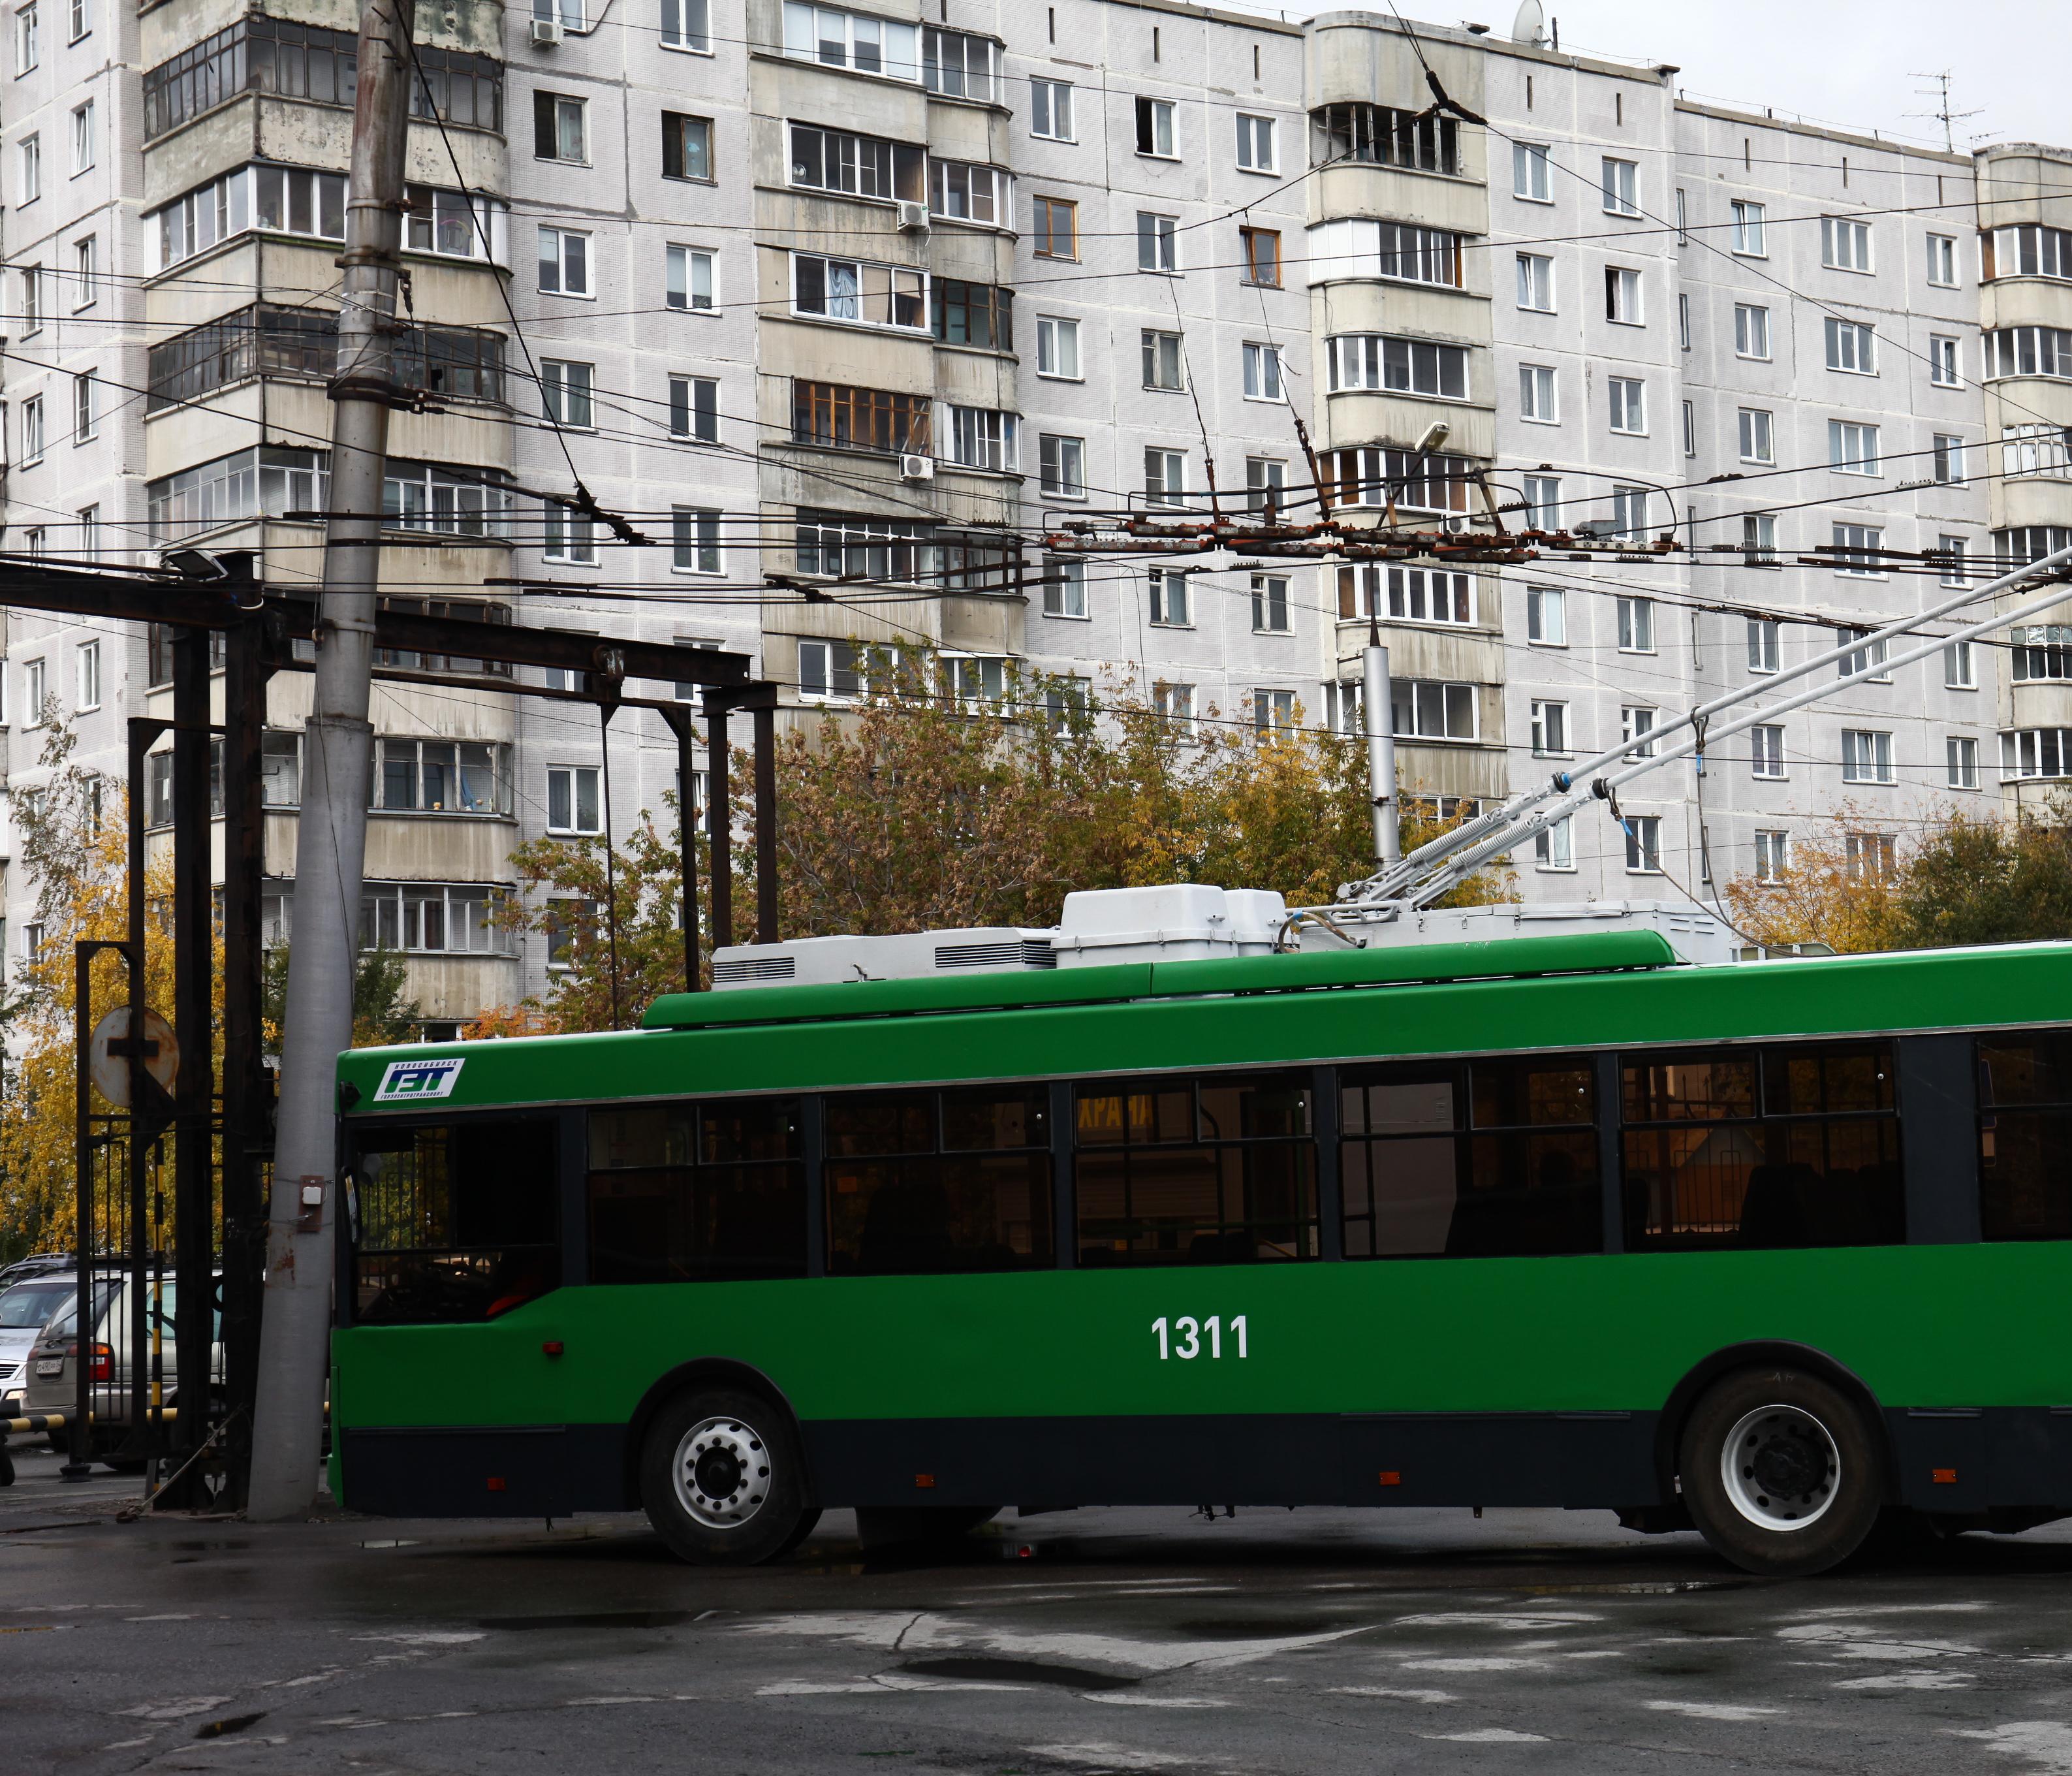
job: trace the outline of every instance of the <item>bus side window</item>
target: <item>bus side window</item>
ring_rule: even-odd
[[[590,1170],[588,1179],[591,1281],[602,1284],[763,1279],[804,1276],[807,1267],[807,1207],[800,1106],[796,1099],[756,1099],[594,1109],[589,1117]]]
[[[1039,1087],[1009,1086],[886,1094],[832,1096],[826,1100],[824,1179],[830,1274],[873,1275],[971,1272],[1050,1267],[1054,1247],[1047,1089]]]
[[[1316,1258],[1319,1254],[1316,1166],[1309,1074],[1270,1073],[1087,1083],[1075,1091],[1075,1166],[1079,1260],[1083,1267],[1202,1263],[1233,1264]]]
[[[2072,1032],[2002,1034],[1979,1038],[1981,1238],[1988,1241],[2072,1239]]]
[[[1883,1042],[1663,1052],[1622,1057],[1625,1238],[1628,1251],[1810,1248],[1903,1243],[1907,1235],[1891,1045]]]
[[[353,1262],[355,1320],[364,1324],[456,1322],[489,1319],[557,1288],[561,1281],[557,1207],[557,1142],[551,1121],[469,1118],[441,1126],[389,1128],[372,1123],[356,1128],[352,1187],[358,1213]]]
[[[1578,1253],[1602,1249],[1602,1207],[1596,1144],[1594,1075],[1588,1059],[1578,1057],[1471,1063],[1400,1063],[1344,1070],[1341,1075],[1341,1169],[1346,1257],[1537,1256]]]

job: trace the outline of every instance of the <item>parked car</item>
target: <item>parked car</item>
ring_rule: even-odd
[[[95,1289],[88,1346],[94,1421],[91,1448],[97,1458],[105,1460],[128,1439],[131,1424],[132,1331],[129,1277],[117,1274]],[[76,1400],[76,1376],[80,1344],[76,1297],[66,1297],[59,1312],[43,1326],[30,1354],[23,1408],[30,1414],[71,1410]],[[158,1336],[163,1404],[177,1406],[180,1396],[176,1348],[179,1297],[175,1279],[168,1274],[155,1282],[146,1280],[145,1364],[150,1364],[154,1331]],[[219,1388],[224,1371],[219,1276],[213,1309],[210,1376]],[[135,1465],[125,1457],[109,1464],[125,1468]]]
[[[29,1355],[44,1326],[76,1300],[76,1275],[72,1272],[51,1268],[0,1286],[0,1417],[14,1417],[21,1414]]]

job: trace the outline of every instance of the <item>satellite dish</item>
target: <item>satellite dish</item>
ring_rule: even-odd
[[[1544,43],[1546,35],[1544,10],[1540,0],[1523,0],[1514,23],[1511,35],[1515,42],[1538,47]]]
[[[130,1030],[130,1008],[123,1005],[107,1013],[98,1023],[91,1038],[89,1059],[91,1082],[105,1100],[118,1108],[130,1108],[130,1072],[126,1043]],[[147,1009],[144,1014],[145,1072],[170,1094],[178,1071],[178,1051],[173,1029],[160,1014]],[[118,1052],[110,1054],[110,1041],[125,1044]]]

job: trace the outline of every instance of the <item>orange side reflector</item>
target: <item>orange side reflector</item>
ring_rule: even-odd
[[[1380,1470],[1378,1478],[1379,1485],[1383,1486],[1397,1486],[1402,1483],[1402,1476],[1399,1470]]]
[[[506,1480],[500,1477],[489,1477],[487,1481],[487,1490],[494,1492],[501,1492],[506,1490]]]
[[[1931,1470],[1931,1482],[1938,1485],[1957,1483],[1957,1470],[1954,1468],[1935,1468]]]
[[[935,1485],[935,1477],[931,1474],[917,1474],[915,1477],[915,1485],[918,1489],[933,1489]]]

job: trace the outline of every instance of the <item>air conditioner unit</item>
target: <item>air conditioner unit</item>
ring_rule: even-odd
[[[909,481],[922,481],[933,479],[935,470],[935,461],[930,455],[919,454],[902,454],[900,458],[900,472],[902,479]]]
[[[927,204],[918,201],[901,200],[898,207],[898,227],[901,231],[927,232],[931,228],[930,215]]]
[[[531,22],[531,41],[535,47],[552,47],[559,45],[563,39],[563,27],[557,19],[534,18]]]

